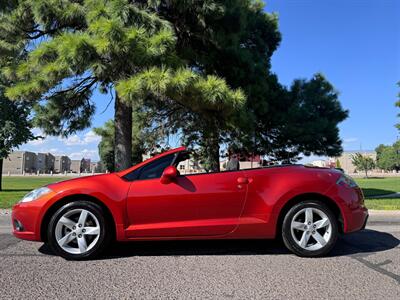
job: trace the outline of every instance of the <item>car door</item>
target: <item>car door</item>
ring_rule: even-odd
[[[157,166],[157,161],[147,167],[138,178],[132,181],[127,198],[127,212],[130,225],[126,230],[127,236],[131,238],[150,237],[179,237],[202,236],[212,236],[228,234],[236,228],[245,202],[247,187],[244,176],[242,171],[184,175],[178,176],[171,184],[161,184],[160,179],[163,170],[168,164],[168,158],[164,158]]]

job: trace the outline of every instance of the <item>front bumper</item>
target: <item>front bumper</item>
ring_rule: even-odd
[[[12,216],[13,231],[13,235],[21,239],[35,241],[40,241],[40,227],[39,223],[40,215],[40,209],[34,206],[33,207],[25,204],[16,204],[13,208],[11,218]]]
[[[18,238],[26,240],[35,241],[41,241],[41,222],[43,218],[45,211],[50,199],[54,196],[53,191],[39,199],[30,202],[24,203],[18,203],[13,206],[11,215],[13,227],[13,235]]]

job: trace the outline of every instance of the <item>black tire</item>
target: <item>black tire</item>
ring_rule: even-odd
[[[103,210],[102,207],[94,203],[87,201],[75,201],[66,204],[56,211],[50,220],[47,230],[48,244],[55,253],[68,260],[81,260],[92,259],[96,257],[102,253],[108,245],[111,239],[110,224],[108,224]],[[72,211],[78,209],[83,209],[88,211],[96,217],[98,221],[100,229],[100,233],[97,242],[94,243],[93,247],[86,252],[81,254],[73,254],[66,251],[58,244],[56,237],[56,227],[58,222],[61,218],[65,214]]]
[[[338,236],[338,223],[337,219],[330,209],[325,204],[318,201],[310,200],[295,204],[286,214],[283,221],[282,228],[282,238],[285,245],[290,251],[299,256],[304,257],[319,257],[327,255],[332,249],[336,243]],[[293,219],[299,212],[306,208],[314,208],[319,210],[323,212],[328,218],[331,225],[330,229],[331,233],[330,237],[326,244],[321,248],[317,250],[308,250],[304,248],[300,246],[292,235],[291,223]],[[301,230],[296,230],[295,228],[294,233],[296,235],[302,236],[303,234]],[[313,237],[308,240],[311,246],[313,242],[318,241]],[[306,229],[313,233],[316,230],[310,229]],[[328,229],[317,229],[320,230],[324,230],[328,231]],[[309,244],[306,243],[306,248]],[[312,233],[307,233],[310,235]]]

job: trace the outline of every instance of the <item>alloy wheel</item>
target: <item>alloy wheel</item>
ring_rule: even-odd
[[[292,237],[294,240],[302,249],[312,251],[320,250],[322,248],[330,241],[332,234],[332,226],[331,222],[328,217],[324,212],[319,209],[315,208],[308,207],[302,209],[296,213],[292,219],[290,228]]]
[[[93,213],[85,209],[74,209],[64,213],[57,222],[55,229],[55,238],[59,246],[65,251],[71,254],[83,254],[91,250],[95,246],[99,239],[101,230],[99,221]]]

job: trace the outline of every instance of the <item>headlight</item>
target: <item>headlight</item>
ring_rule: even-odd
[[[337,182],[338,185],[345,185],[351,188],[353,188],[358,187],[357,183],[350,177],[346,175],[342,175]]]
[[[51,192],[52,191],[48,188],[46,187],[42,187],[32,191],[23,197],[20,201],[20,203],[28,202],[33,201]]]

